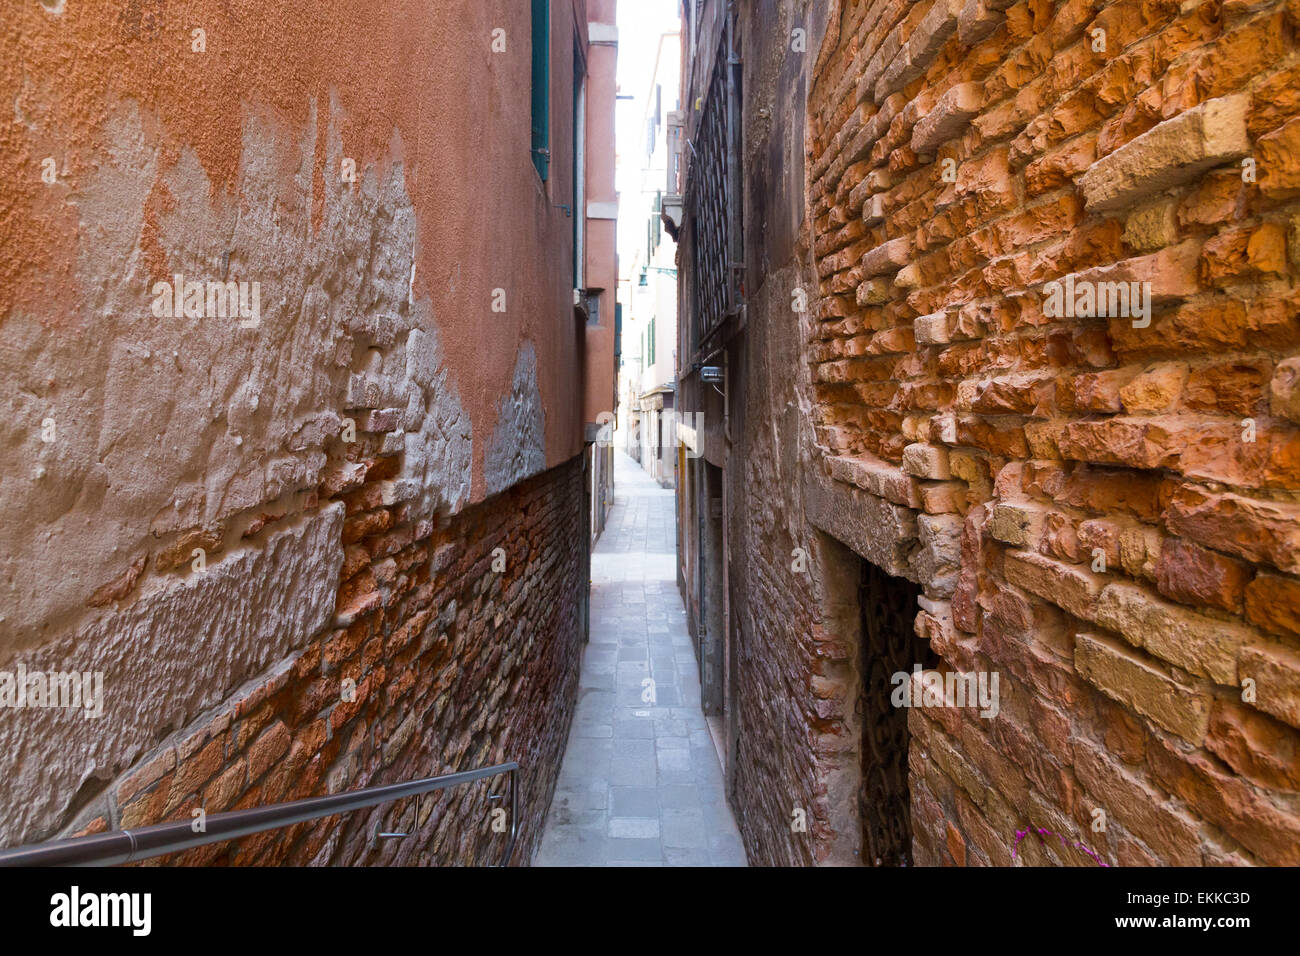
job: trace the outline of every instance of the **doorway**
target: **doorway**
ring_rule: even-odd
[[[908,762],[910,739],[907,709],[891,704],[895,673],[906,673],[910,681],[914,663],[931,670],[940,663],[926,640],[915,636],[914,623],[922,588],[903,578],[892,576],[868,561],[862,559],[858,591],[861,620],[861,640],[859,658],[860,688],[856,712],[860,729],[861,784],[859,790],[859,814],[861,833],[860,860],[866,866],[909,866],[913,865]]]
[[[701,459],[700,534],[701,545],[699,552],[701,566],[699,579],[700,595],[699,659],[701,679],[701,703],[705,716],[714,716],[723,714],[724,662],[725,637],[727,625],[724,598],[725,576],[724,572],[725,548],[723,529],[723,474],[721,469]]]

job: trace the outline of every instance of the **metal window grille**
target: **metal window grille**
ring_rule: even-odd
[[[739,268],[741,263],[738,184],[739,176],[738,135],[739,75],[737,58],[731,55],[732,25],[729,18],[722,32],[692,146],[685,201],[686,217],[690,231],[692,326],[692,346],[698,349],[740,304]]]

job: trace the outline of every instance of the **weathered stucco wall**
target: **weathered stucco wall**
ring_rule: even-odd
[[[598,213],[600,217],[587,218],[584,253],[586,287],[600,290],[599,323],[588,323],[583,332],[587,359],[582,421],[587,424],[603,423],[602,413],[613,413],[616,406],[615,334],[617,287],[616,218],[604,218],[617,211],[618,195],[615,186],[615,126],[618,50],[616,37],[617,3],[613,0],[588,0],[588,11],[595,40],[588,49],[586,100],[585,198],[588,211]]]
[[[530,161],[530,29],[528,4],[308,2],[283,0],[241,10],[222,3],[22,1],[0,37],[0,85],[13,112],[0,127],[0,374],[9,385],[0,401],[0,528],[0,669],[106,670],[106,715],[78,730],[66,751],[50,736],[49,710],[0,713],[8,765],[0,775],[1,842],[50,834],[135,760],[238,687],[284,662],[342,614],[371,613],[340,592],[350,527],[333,501],[377,468],[402,507],[379,531],[425,540],[442,521],[520,481],[571,461],[582,449],[581,356],[572,307],[572,222],[558,206],[572,203],[572,43],[586,41],[583,0],[552,2],[550,177],[543,183]],[[173,316],[162,282],[242,283],[246,313],[220,316],[202,294]],[[556,684],[556,719],[565,720],[565,697]]]

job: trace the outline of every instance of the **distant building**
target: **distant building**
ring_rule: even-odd
[[[623,335],[626,350],[620,372],[622,389],[627,401],[627,423],[622,433],[624,448],[663,487],[676,486],[676,361],[677,329],[676,246],[664,221],[665,212],[678,208],[677,168],[680,115],[677,109],[680,72],[680,36],[673,32],[660,37],[653,76],[645,100],[646,104],[638,153],[642,162],[637,194],[627,199],[625,215],[645,222],[644,239],[622,264],[626,270],[621,283],[625,302]]]

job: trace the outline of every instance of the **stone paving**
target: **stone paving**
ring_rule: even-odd
[[[616,451],[614,507],[593,555],[590,640],[583,661],[577,710],[535,866],[745,866],[747,861],[734,818],[724,799],[722,771],[701,707],[698,671],[676,582],[673,491],[660,488],[630,457]]]

